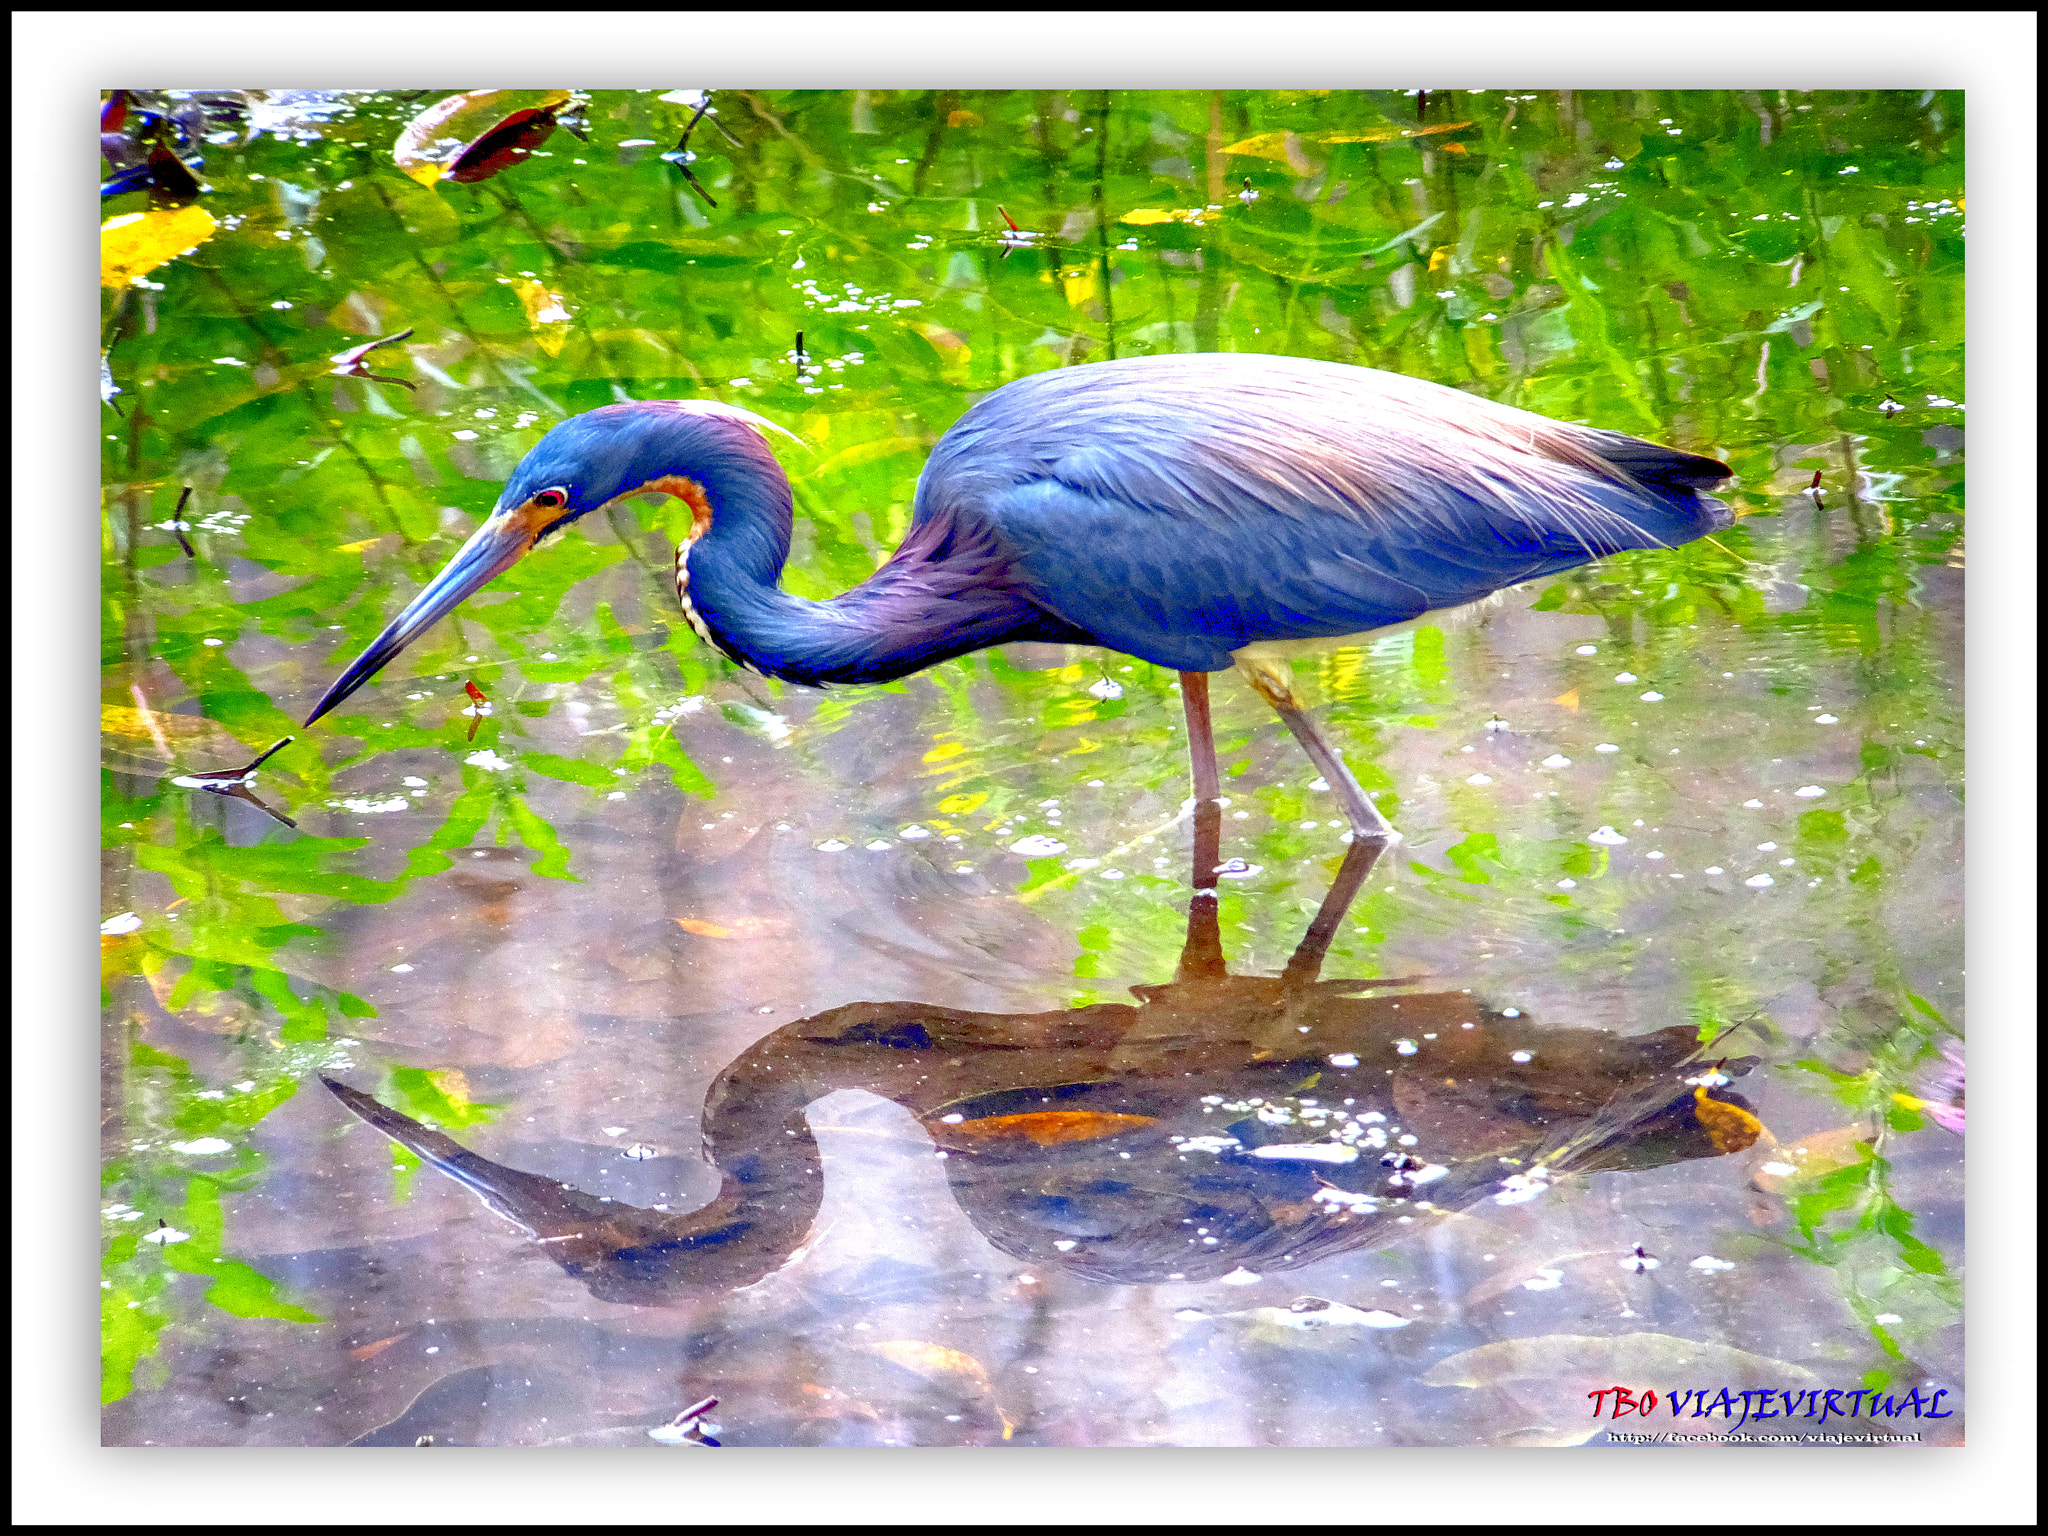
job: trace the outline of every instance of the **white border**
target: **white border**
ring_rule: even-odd
[[[1690,1520],[2028,1523],[2033,1515],[2034,854],[2035,589],[2036,15],[2026,12],[1097,13],[1070,9],[1036,13],[370,12],[14,12],[14,655],[16,947],[14,1099],[14,1383],[17,1523],[583,1523],[599,1506],[606,1524],[1219,1522],[1232,1519],[1629,1524]],[[1967,631],[1978,666],[1969,689],[1971,1001],[1980,1024],[1973,1051],[1970,1448],[1915,1455],[1751,1454],[1736,1462],[1621,1453],[1504,1457],[1515,1452],[1066,1451],[881,1454],[759,1451],[668,1461],[600,1452],[497,1452],[345,1463],[312,1453],[99,1449],[88,1242],[97,1008],[81,936],[96,913],[96,550],[93,361],[78,339],[94,302],[94,173],[85,128],[99,87],[122,83],[312,86],[554,85],[568,72],[579,85],[1291,87],[1964,87],[1969,95],[1970,393],[1976,473]],[[76,974],[59,981],[46,957],[77,954]],[[675,78],[648,79],[650,60],[674,61]]]

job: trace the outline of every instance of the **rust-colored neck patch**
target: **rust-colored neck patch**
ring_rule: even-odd
[[[665,493],[683,501],[692,509],[692,527],[677,548],[674,569],[674,583],[683,615],[696,635],[708,643],[715,643],[709,629],[696,609],[689,593],[688,556],[691,548],[711,527],[712,511],[703,485],[682,475],[666,475],[650,481],[626,495]]]

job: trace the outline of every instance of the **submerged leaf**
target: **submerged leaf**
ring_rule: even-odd
[[[930,1127],[951,1136],[1000,1140],[1026,1140],[1041,1146],[1100,1139],[1158,1124],[1152,1117],[1079,1111],[1048,1111],[993,1117]]]
[[[393,148],[393,158],[400,170],[423,186],[430,187],[445,176],[474,182],[504,166],[455,178],[454,167],[496,131],[534,111],[548,114],[572,100],[568,90],[479,90],[443,99],[414,117],[401,132]]]
[[[102,225],[102,287],[125,288],[138,278],[177,257],[189,253],[212,236],[218,227],[215,219],[203,209],[196,206],[117,216]]]
[[[540,346],[550,357],[559,355],[567,338],[563,328],[571,318],[562,295],[550,290],[536,280],[514,280],[512,285],[517,293]]]
[[[1697,1380],[1722,1385],[1755,1385],[1787,1380],[1814,1380],[1813,1373],[1795,1364],[1716,1343],[1651,1332],[1639,1332],[1610,1337],[1558,1334],[1502,1341],[1453,1354],[1437,1362],[1418,1379],[1428,1386],[1487,1387],[1510,1381],[1536,1381],[1553,1384],[1593,1380],[1604,1382],[1669,1381],[1682,1386]]]
[[[513,113],[467,146],[445,173],[448,180],[466,183],[479,182],[521,162],[552,134],[556,125],[554,110],[542,108],[525,110]]]

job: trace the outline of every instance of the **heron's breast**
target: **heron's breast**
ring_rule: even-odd
[[[1290,661],[1298,657],[1358,646],[1424,626],[1455,628],[1474,622],[1516,588],[1504,588],[1471,603],[1427,611],[1410,619],[1355,633],[1335,636],[1254,641],[1231,652],[1234,661],[1241,663]]]

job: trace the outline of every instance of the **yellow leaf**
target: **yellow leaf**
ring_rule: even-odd
[[[925,754],[922,760],[929,763],[941,762],[962,754],[966,749],[964,743],[953,741],[941,743]]]
[[[512,285],[517,293],[540,346],[550,357],[559,355],[566,340],[566,332],[555,327],[566,326],[570,319],[563,297],[537,281],[522,278],[514,280]]]
[[[1218,215],[1205,208],[1169,209],[1139,208],[1122,215],[1118,222],[1134,225],[1153,225],[1171,222],[1180,222],[1192,225],[1198,225],[1213,221]]]
[[[244,750],[233,735],[215,722],[198,716],[153,711],[147,719],[139,709],[123,706],[103,706],[101,713],[101,729],[104,734],[134,740],[155,740],[156,733],[150,729],[151,721],[166,738],[196,743],[205,742],[209,748],[228,753]]]
[[[1000,1423],[1002,1439],[1011,1439],[1015,1424],[995,1400],[993,1384],[984,1365],[976,1357],[933,1343],[915,1340],[880,1341],[869,1346],[871,1350],[903,1368],[928,1379],[952,1379],[968,1385],[987,1397]]]
[[[1066,269],[1062,274],[1062,283],[1064,295],[1070,307],[1078,308],[1094,297],[1097,291],[1097,272],[1093,264],[1085,267]]]
[[[1276,130],[1260,134],[1224,147],[1224,153],[1273,160],[1287,165],[1297,174],[1308,174],[1316,168],[1302,150],[1299,136],[1291,131]]]
[[[403,129],[393,147],[393,158],[400,170],[426,188],[434,185],[459,156],[463,148],[515,112],[558,106],[571,100],[568,90],[480,90],[446,98],[416,115]]]
[[[989,1383],[987,1369],[977,1358],[960,1351],[925,1341],[909,1340],[880,1341],[870,1346],[872,1350],[899,1365],[925,1376],[959,1376],[985,1386]]]
[[[950,814],[967,815],[979,809],[989,798],[989,793],[955,795],[941,801],[938,806],[939,811]]]
[[[211,237],[218,225],[213,217],[197,205],[118,216],[102,224],[102,286],[114,288],[128,287],[134,280],[182,254],[186,254]]]
[[[1578,690],[1574,689],[1553,698],[1552,702],[1572,711],[1578,711],[1580,699]]]
[[[1453,247],[1446,245],[1436,248],[1431,254],[1428,265],[1428,270],[1433,272],[1446,269],[1449,265],[1453,252]]]
[[[1327,144],[1336,143],[1389,142],[1407,138],[1441,134],[1473,126],[1472,120],[1429,126],[1418,128],[1401,128],[1390,125],[1355,133],[1334,132],[1314,135],[1312,141]]]
[[[732,936],[732,930],[703,920],[688,918],[675,919],[678,926],[688,932],[701,935],[722,938]]]
[[[1446,153],[1463,154],[1468,153],[1466,145],[1456,142],[1450,142],[1442,146]]]
[[[983,126],[984,119],[974,112],[966,110],[955,110],[948,114],[947,127],[976,127]]]

